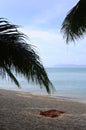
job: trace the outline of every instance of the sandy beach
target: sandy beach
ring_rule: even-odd
[[[24,92],[20,92],[4,90],[0,89],[0,130],[86,130],[86,103],[82,103],[69,100],[65,100],[60,98],[53,98],[46,96],[42,96]],[[40,115],[40,111],[53,110],[51,109],[59,110],[65,112],[65,113],[58,117],[54,118],[47,117]]]

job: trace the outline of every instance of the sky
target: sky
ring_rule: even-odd
[[[77,0],[68,0],[0,0],[0,17],[2,17],[8,19],[8,21],[12,23],[20,26],[20,31],[21,31],[26,34],[29,38],[28,43],[33,45],[34,48],[39,55],[42,63],[43,63],[44,66],[49,67],[53,67],[59,65],[66,64],[85,65],[86,65],[86,40],[85,36],[81,39],[77,40],[75,44],[72,42],[70,42],[68,46],[66,43],[64,38],[63,40],[63,35],[60,30],[61,28],[62,23],[69,10],[79,1]]]

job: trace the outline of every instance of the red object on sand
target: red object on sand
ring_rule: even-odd
[[[40,114],[41,115],[48,117],[52,117],[51,118],[57,117],[64,113],[63,111],[55,110],[49,110],[47,111],[41,111]]]

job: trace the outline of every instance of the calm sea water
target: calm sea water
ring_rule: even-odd
[[[73,68],[69,67],[67,68],[55,68],[47,69],[47,71],[49,74],[49,76],[53,83],[56,89],[56,94],[54,95],[60,96],[64,96],[62,97],[67,98],[79,100],[86,101],[86,68],[84,68],[76,67],[78,68],[72,67]]]
[[[86,101],[86,67],[60,67],[62,68],[58,67],[60,68],[46,68],[46,70],[50,79],[52,82],[56,90],[52,95],[53,96],[58,96],[66,98],[79,100],[84,101]],[[47,94],[44,88],[42,89],[40,89],[40,86],[33,84],[35,83],[31,83],[27,84],[29,83],[22,77],[18,77],[18,79],[21,85],[21,89],[19,89],[12,83],[11,83],[10,79],[8,82],[8,79],[4,80],[0,79],[0,88],[4,89],[8,89],[20,91],[22,90],[23,91],[31,92],[36,93]]]

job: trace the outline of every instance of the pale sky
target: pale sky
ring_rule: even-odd
[[[49,66],[47,67],[54,66],[61,64],[82,64],[86,65],[86,34],[83,38],[76,41],[76,44],[70,42],[68,46],[65,41],[61,32],[60,31],[63,20],[68,12],[78,1],[78,0],[34,0],[0,0],[0,17],[3,17],[8,19],[11,23],[16,24],[20,26],[20,30],[22,31],[29,36],[30,43],[28,40],[28,43],[33,44],[36,50],[40,56],[42,62],[44,66]]]

